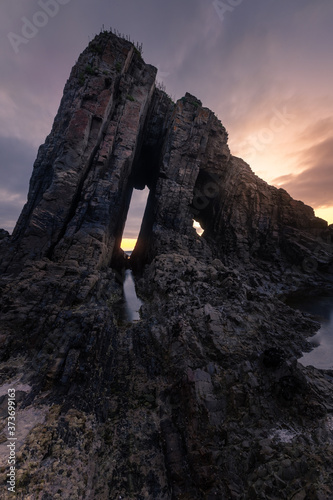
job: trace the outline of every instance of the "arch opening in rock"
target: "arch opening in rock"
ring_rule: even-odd
[[[140,231],[149,193],[148,187],[145,187],[143,190],[133,189],[129,209],[127,213],[126,221],[123,233],[120,247],[123,251],[129,255],[132,253],[136,244]]]
[[[205,238],[214,234],[214,224],[219,205],[221,200],[221,196],[219,182],[220,182],[219,178],[215,175],[203,170],[200,170],[194,186],[192,202],[190,208],[192,214],[193,226],[201,237],[203,234]]]
[[[204,230],[201,225],[200,222],[199,222],[194,219],[193,220],[193,226],[199,236],[203,236],[202,235],[204,231]]]

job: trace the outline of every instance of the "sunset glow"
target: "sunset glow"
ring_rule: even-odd
[[[134,248],[137,240],[136,239],[124,238],[123,238],[121,242],[121,246],[122,250],[127,251],[133,251]]]
[[[133,189],[130,205],[124,230],[121,244],[121,248],[125,251],[133,251],[139,234],[144,213],[146,206],[149,193],[149,189],[146,187],[142,190]]]
[[[321,208],[315,209],[315,212],[316,216],[321,218],[327,221],[329,225],[330,224],[333,224],[333,207],[329,207],[327,208]]]
[[[198,235],[200,236],[202,235],[204,231],[201,226],[200,223],[194,220],[193,222],[193,226],[195,229]]]

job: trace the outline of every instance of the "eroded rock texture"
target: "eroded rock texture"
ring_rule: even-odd
[[[311,318],[289,308],[282,299],[292,292],[308,290],[332,292],[332,227],[314,216],[314,210],[256,177],[244,161],[229,154],[226,130],[216,116],[189,93],[175,104],[155,86],[156,68],[146,64],[132,43],[105,32],[90,43],[71,72],[51,134],[40,148],[32,176],[28,199],[12,236],[1,231],[1,319],[0,410],[3,417],[0,438],[1,498],[7,498],[7,389],[16,387],[18,432],[16,474],[18,499],[232,499],[332,499],[333,419],[332,372],[303,367],[296,361],[310,346],[307,339],[319,326]],[[143,189],[147,184],[150,193],[138,243],[131,260],[136,276],[138,292],[144,303],[139,322],[128,324],[121,318],[123,256],[120,243],[133,188]],[[199,238],[192,226],[193,218],[201,223],[205,233]]]

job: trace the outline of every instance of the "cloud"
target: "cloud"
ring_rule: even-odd
[[[316,208],[330,207],[333,206],[333,136],[323,141],[300,152],[298,162],[306,168],[301,172],[297,174],[292,173],[287,175],[284,175],[274,179],[273,183],[287,190],[294,198],[298,198]],[[324,122],[319,122],[319,128],[322,128]]]
[[[12,231],[15,225],[21,210],[26,200],[27,199],[19,194],[12,193],[3,189],[0,189],[0,228],[5,229],[10,232]]]
[[[123,239],[137,239],[140,230],[146,204],[149,193],[149,189],[145,188],[143,191],[134,189],[133,192],[129,210],[128,212],[127,219],[123,235]]]
[[[333,128],[333,118],[330,116],[321,118],[314,123],[311,123],[303,132],[300,137],[300,141],[308,143],[315,143],[321,142],[327,138],[331,136]]]
[[[28,190],[29,180],[32,172],[33,164],[37,152],[34,147],[24,141],[14,138],[9,138],[0,136],[0,149],[1,153],[0,174],[0,227],[11,231],[14,226],[22,208],[26,200],[26,194]]]
[[[22,194],[26,193],[33,167],[34,161],[37,155],[37,150],[26,142],[9,136],[9,138],[0,136],[0,149],[1,153],[0,174],[0,183],[1,189],[5,189],[9,191]]]

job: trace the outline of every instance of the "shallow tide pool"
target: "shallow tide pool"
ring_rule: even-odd
[[[315,297],[308,297],[300,299],[294,299],[288,304],[292,307],[308,313],[314,316],[316,320],[321,323],[321,327],[316,334],[307,340],[315,347],[311,352],[306,353],[298,360],[303,366],[307,366],[311,365],[317,368],[324,369],[333,369],[333,296],[319,296]]]
[[[125,277],[123,285],[124,297],[125,321],[131,322],[140,320],[140,315],[139,311],[142,305],[142,301],[137,297],[133,275],[131,270],[127,269],[125,273]]]

